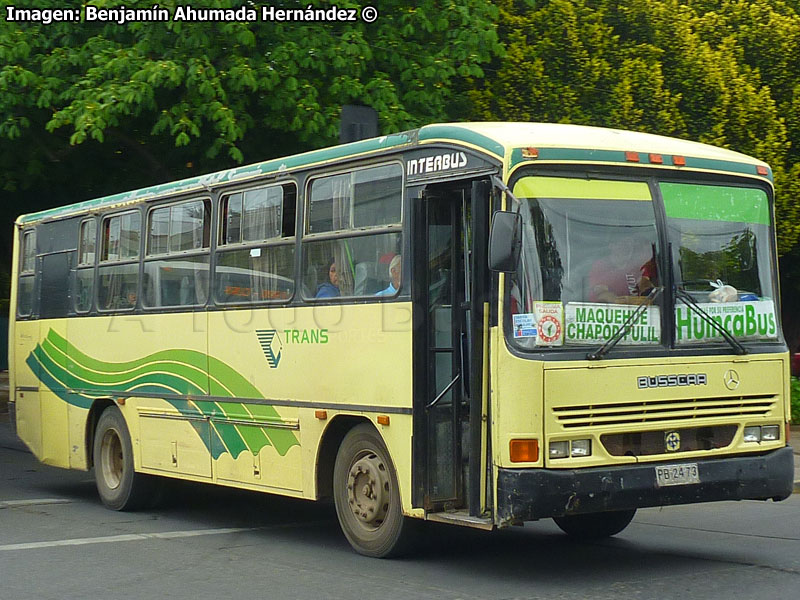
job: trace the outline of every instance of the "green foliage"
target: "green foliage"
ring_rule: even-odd
[[[793,424],[800,424],[800,380],[796,377],[791,377],[791,420]]]
[[[323,146],[336,142],[340,107],[348,103],[364,103],[377,109],[383,131],[396,131],[447,118],[455,84],[462,78],[483,76],[481,66],[501,50],[495,33],[496,7],[478,0],[422,0],[411,5],[395,0],[380,3],[380,16],[375,23],[285,22],[192,22],[100,24],[55,23],[44,25],[0,21],[0,142],[0,166],[9,155],[18,158],[19,147],[34,148],[36,177],[41,175],[45,164],[86,142],[113,143],[126,155],[146,152],[159,163],[168,155],[203,157],[215,167],[287,153],[298,149]],[[3,184],[6,189],[19,189],[31,185],[31,174],[15,168]],[[236,8],[243,4],[237,0],[216,0],[202,5],[209,8]],[[330,7],[326,2],[287,2],[284,8]],[[127,8],[150,8],[153,2],[138,0],[124,3]],[[349,0],[336,3],[339,8],[361,8],[361,3]],[[179,0],[165,0],[158,5],[174,12]],[[79,0],[66,0],[58,8],[75,8],[84,4]],[[163,177],[176,178],[175,164],[167,165]],[[96,6],[120,6],[117,2],[95,1]],[[36,4],[18,1],[17,7]],[[287,149],[286,137],[294,139]]]
[[[472,81],[472,117],[483,119],[567,122],[624,128],[686,138],[729,148],[761,158],[772,165],[776,180],[779,253],[787,253],[800,239],[800,78],[796,67],[800,62],[800,18],[795,5],[777,0],[625,0],[497,0],[501,15],[499,33],[507,51],[490,78]]]

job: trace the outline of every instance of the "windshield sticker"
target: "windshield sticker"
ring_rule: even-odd
[[[768,300],[755,301],[714,303],[700,303],[696,305],[736,338],[757,339],[773,339],[777,337],[777,326],[774,301]],[[723,338],[715,328],[704,321],[702,317],[685,304],[675,306],[676,336],[677,341],[687,343],[722,340]]]
[[[535,314],[531,313],[513,314],[513,334],[515,339],[528,338],[537,338],[537,328]]]
[[[536,344],[550,346],[562,346],[564,341],[563,332],[564,311],[561,302],[552,302],[540,301],[534,303],[534,311],[538,333]]]
[[[610,339],[639,307],[632,305],[592,303],[567,303],[565,310],[566,323],[565,332],[566,344],[602,343]],[[658,306],[648,306],[640,315],[631,322],[628,331],[622,338],[618,344],[655,344],[660,343],[661,331],[660,311]]]

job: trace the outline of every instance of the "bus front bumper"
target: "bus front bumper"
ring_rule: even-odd
[[[660,487],[656,483],[656,467],[665,463],[651,463],[617,467],[606,467],[565,470],[523,469],[498,469],[497,522],[499,526],[550,517],[639,508],[728,500],[782,500],[791,495],[793,488],[794,465],[792,448],[788,446],[765,454],[700,460],[669,461],[669,464],[694,463],[698,466],[700,483]]]

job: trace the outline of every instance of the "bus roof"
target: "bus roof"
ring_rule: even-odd
[[[767,170],[766,178],[771,179],[771,172],[766,164],[746,155],[705,144],[645,133],[569,124],[480,122],[469,123],[431,124],[418,129],[359,141],[233,168],[213,173],[125,192],[20,216],[16,223],[23,225],[37,221],[137,203],[179,193],[208,190],[236,181],[248,180],[264,175],[305,168],[340,159],[366,157],[379,151],[439,142],[457,143],[488,153],[511,167],[527,160],[522,149],[536,149],[539,161],[558,162],[631,163],[626,153],[635,153],[641,156],[635,161],[645,165],[652,164],[651,155],[686,157],[685,168],[712,171],[727,171],[755,176],[757,166]]]

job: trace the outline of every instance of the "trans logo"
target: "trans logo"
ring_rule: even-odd
[[[269,366],[273,369],[278,367],[280,361],[283,344],[277,330],[273,329],[266,330],[256,330],[256,334]]]

